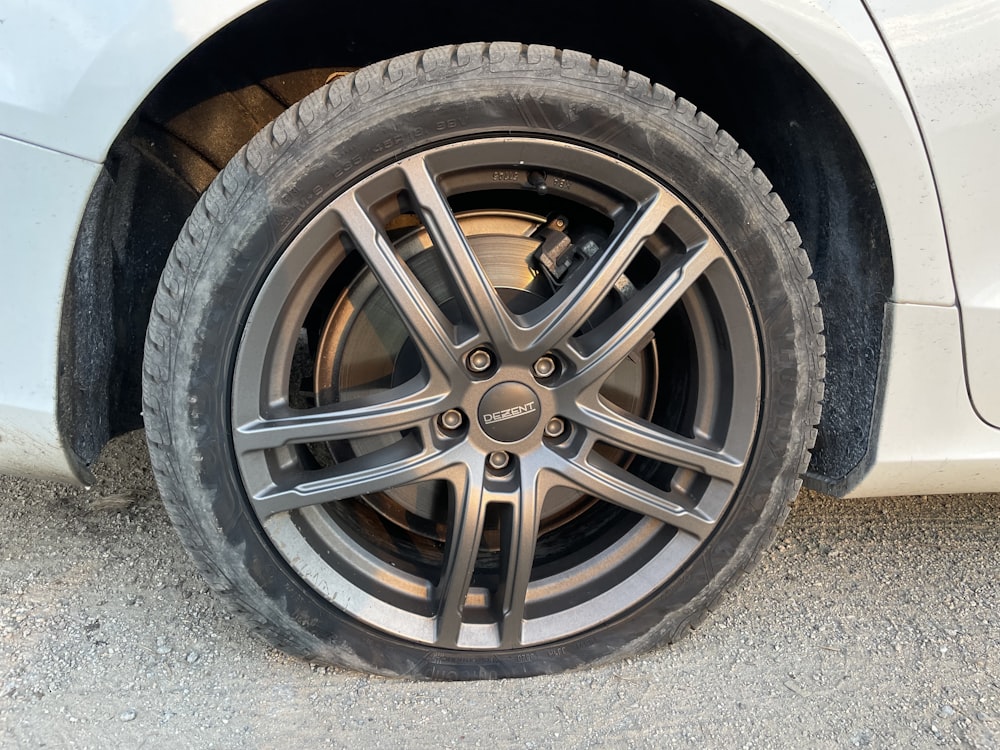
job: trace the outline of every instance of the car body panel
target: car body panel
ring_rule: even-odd
[[[933,178],[918,128],[897,73],[877,31],[860,0],[773,2],[768,0],[736,1],[723,0],[719,4],[758,28],[785,49],[820,84],[846,120],[866,157],[882,199],[894,260],[894,287],[892,297],[894,301],[936,305],[953,305],[955,299]]]
[[[884,360],[887,366],[883,381],[886,385],[876,432],[877,446],[873,464],[864,477],[845,495],[851,497],[996,491],[1000,486],[1000,432],[982,421],[970,404],[965,378],[958,309],[903,304],[891,306],[892,330]]]
[[[1000,425],[1000,234],[986,230],[985,216],[992,216],[1000,205],[1000,74],[1000,3],[983,0],[914,0],[903,5],[883,0],[868,0],[911,96],[929,152],[940,197],[962,317],[967,372],[972,400],[980,416],[994,425]]]
[[[112,142],[155,85],[190,51],[230,21],[259,4],[264,0],[48,0],[42,3],[31,0],[0,0],[0,133],[96,162],[103,162]]]
[[[229,20],[261,4],[261,0],[227,0],[210,3],[187,0],[156,1],[106,0],[99,4],[55,0],[42,4],[1,0],[0,5],[13,5],[0,31],[0,133],[95,161],[103,161],[111,144],[152,88],[179,60]],[[893,300],[947,306],[955,301],[932,176],[919,132],[891,60],[860,0],[773,2],[769,0],[722,0],[719,4],[769,35],[819,81],[851,126],[870,165],[883,200],[894,253],[898,253]]]
[[[192,0],[104,0],[100,4],[51,0],[43,5],[22,0],[0,0],[0,132],[46,149],[5,138],[0,160],[15,167],[0,173],[0,192],[19,201],[4,200],[7,255],[34,259],[0,278],[0,294],[6,314],[0,321],[0,339],[9,359],[0,372],[0,465],[1,471],[68,479],[85,477],[85,472],[62,447],[55,412],[61,296],[81,216],[108,148],[153,88],[179,60],[232,19],[260,4],[260,0],[222,0],[210,4]],[[937,333],[960,347],[960,327],[941,214],[928,157],[905,92],[877,30],[860,0],[811,1],[721,0],[719,4],[763,31],[788,52],[820,83],[851,127],[871,167],[884,207],[894,258],[895,283],[890,314],[922,308],[937,310]],[[892,434],[892,450],[913,457],[907,487],[919,486],[923,474],[944,488],[941,469],[964,444],[930,443],[922,433],[890,430],[885,417],[876,455],[896,461],[881,445]],[[910,380],[891,403],[913,397],[910,408],[923,407],[929,420],[947,418],[953,405],[927,401],[941,373],[919,370],[905,373],[892,366],[890,376]],[[892,354],[912,363],[925,347],[913,334],[893,343]],[[976,435],[996,433],[980,422],[955,426]],[[30,329],[11,312],[18,309],[33,310]],[[908,314],[892,325],[895,332],[921,318]],[[1000,487],[1000,468],[994,469],[993,486]],[[959,463],[953,463],[955,482],[961,478]],[[886,392],[897,389],[890,379]]]
[[[3,472],[71,480],[83,472],[63,446],[57,424],[56,395],[58,368],[58,339],[63,295],[70,257],[88,196],[101,169],[96,163],[0,136],[0,224],[3,228],[3,251],[7,260],[0,278],[0,297],[3,314],[0,330],[0,461]]]

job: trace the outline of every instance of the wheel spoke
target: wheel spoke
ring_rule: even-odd
[[[422,157],[412,157],[401,164],[412,197],[417,206],[423,223],[449,271],[454,292],[462,302],[479,334],[478,340],[463,342],[465,346],[485,342],[501,342],[509,338],[509,316],[456,219],[451,209]]]
[[[722,249],[714,239],[708,239],[680,256],[679,262],[666,266],[642,289],[598,328],[580,337],[570,348],[577,351],[566,352],[574,361],[580,385],[597,382],[611,373],[629,354],[643,343],[656,325],[684,295],[714,262],[724,257]]]
[[[456,487],[456,498],[451,507],[444,565],[437,591],[437,645],[454,647],[459,644],[465,606],[482,538],[487,507],[492,504],[501,506],[500,576],[498,586],[493,596],[492,609],[499,626],[501,647],[508,648],[520,645],[527,593],[532,567],[539,524],[539,510],[545,487],[531,480],[522,480],[519,487],[492,488],[481,472],[469,469],[462,484]]]
[[[581,405],[575,421],[588,431],[593,439],[599,440],[626,451],[632,452],[670,464],[689,469],[735,484],[739,481],[743,470],[743,461],[711,447],[634,417],[601,400],[595,399],[597,406]]]
[[[309,474],[298,472],[290,483],[269,487],[255,494],[251,500],[260,516],[267,517],[281,512],[387,490],[396,487],[432,479],[443,473],[454,462],[449,455],[453,449],[443,451],[432,449],[419,450],[415,446],[416,440],[405,438],[391,445],[334,466],[322,472],[316,472],[318,478],[310,479]]]
[[[436,591],[437,601],[437,624],[436,641],[438,645],[454,647],[458,644],[462,623],[463,614],[483,532],[487,502],[481,468],[475,469],[470,466],[465,474],[464,480],[455,487],[450,509],[448,537],[444,554],[444,564]]]
[[[706,538],[714,527],[716,521],[692,506],[689,499],[674,491],[662,491],[632,475],[612,462],[598,455],[593,455],[584,460],[562,459],[550,468],[572,487],[629,510],[652,517],[691,534],[700,539]]]
[[[233,438],[237,451],[242,453],[278,448],[286,445],[337,440],[346,440],[409,429],[427,422],[444,410],[443,402],[447,396],[446,392],[426,386],[416,391],[405,385],[386,392],[331,405],[293,411],[290,415],[271,418],[261,417],[238,427],[234,432]]]
[[[540,511],[546,489],[542,483],[543,475],[537,471],[534,482],[530,477],[531,472],[523,471],[521,485],[518,491],[510,493],[509,507],[504,515],[505,524],[502,528],[500,581],[497,592],[499,611],[501,648],[514,648],[521,645],[526,598],[531,575],[540,520]]]
[[[382,228],[376,225],[362,206],[357,203],[355,194],[335,204],[346,229],[403,321],[428,365],[436,368],[438,373],[447,373],[461,362],[461,354],[451,335],[452,327],[424,287],[400,258]]]
[[[552,300],[538,309],[537,314],[544,316],[530,328],[530,342],[526,346],[540,352],[553,349],[578,331],[615,286],[648,238],[656,232],[678,201],[662,190],[636,210],[605,249],[595,255],[575,273]]]

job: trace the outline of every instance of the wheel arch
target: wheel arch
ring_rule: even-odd
[[[728,1],[684,0],[671,6],[669,24],[646,23],[639,11],[627,10],[633,24],[609,28],[561,10],[514,2],[501,20],[477,10],[458,16],[444,8],[423,10],[425,30],[365,23],[365,7],[316,8],[303,0],[272,0],[220,28],[195,46],[150,92],[109,146],[105,172],[91,196],[70,268],[60,342],[59,423],[67,445],[88,465],[109,437],[140,426],[141,352],[150,303],[171,245],[196,200],[233,153],[276,114],[340,69],[357,67],[405,51],[459,40],[501,38],[579,49],[618,62],[674,89],[723,124],[757,161],[787,203],[811,255],[827,321],[827,395],[811,472],[818,486],[842,490],[845,477],[865,463],[877,407],[877,379],[883,344],[885,303],[898,294],[939,302],[951,293],[939,283],[898,278],[889,249],[907,236],[900,223],[890,224],[887,209],[904,204],[906,196],[889,195],[875,168],[893,155],[872,157],[857,133],[872,138],[870,118],[851,123],[816,77],[830,48],[852,54],[856,75],[883,88],[884,108],[900,104],[885,71],[860,70],[864,19],[854,17],[854,2],[835,3],[836,11],[855,25],[847,32],[834,16],[806,19],[752,1],[727,10]],[[404,18],[409,7],[391,0],[383,17]],[[906,112],[899,108],[894,117],[907,128]],[[844,74],[833,85],[846,86]]]

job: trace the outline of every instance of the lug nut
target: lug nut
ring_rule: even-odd
[[[480,348],[475,350],[468,355],[467,360],[467,366],[470,371],[477,373],[481,373],[489,369],[492,364],[492,355],[488,350]]]
[[[503,451],[497,451],[490,453],[488,460],[489,466],[493,469],[498,471],[504,469],[509,463],[509,455]]]
[[[548,378],[556,371],[556,363],[553,357],[546,355],[539,358],[533,365],[533,371],[537,378]]]
[[[545,435],[551,438],[559,437],[565,430],[565,424],[561,418],[553,417],[547,423],[544,430]]]
[[[461,412],[455,409],[450,409],[440,415],[439,420],[440,426],[447,430],[455,430],[462,426],[463,420],[463,416]]]

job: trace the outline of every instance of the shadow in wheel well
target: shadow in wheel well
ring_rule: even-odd
[[[334,74],[408,51],[459,41],[512,40],[576,49],[617,62],[675,90],[717,120],[752,155],[786,203],[812,261],[826,321],[827,369],[823,417],[810,468],[814,486],[834,489],[866,458],[876,401],[876,383],[882,347],[884,309],[893,284],[887,228],[871,173],[846,123],[815,81],[789,56],[757,30],[709,2],[695,0],[617,11],[610,23],[551,4],[508,2],[501,11],[474,5],[459,13],[445,4],[419,7],[391,0],[380,5],[377,21],[366,4],[319,5],[305,0],[274,0],[237,20],[196,49],[156,87],[115,142],[84,217],[70,273],[62,326],[59,417],[66,442],[86,464],[92,463],[108,438],[141,426],[142,347],[152,299],[170,247],[199,196],[234,153],[261,127]]]

